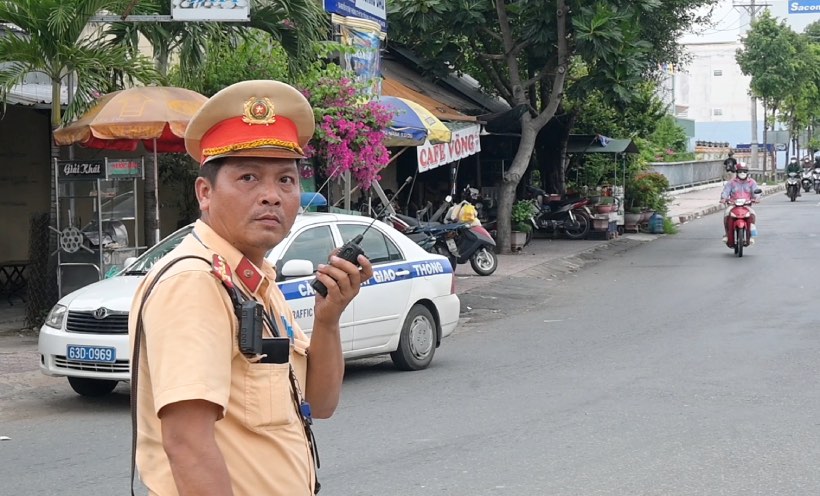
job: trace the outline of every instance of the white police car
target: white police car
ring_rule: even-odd
[[[373,264],[374,274],[343,314],[341,322],[341,341],[345,359],[390,353],[396,367],[405,370],[419,370],[428,366],[441,339],[452,333],[459,319],[460,303],[454,289],[453,271],[446,257],[428,253],[401,233],[381,222],[375,222],[368,231],[372,218],[326,213],[305,213],[299,215],[288,237],[268,254],[267,259],[276,266],[280,279],[278,283],[293,311],[294,317],[304,331],[309,335],[313,325],[314,294],[311,285],[314,267],[325,262],[331,251],[366,230],[361,246]],[[127,266],[119,275],[84,287],[62,298],[49,314],[39,334],[42,373],[53,376],[66,376],[72,388],[81,395],[98,396],[110,393],[119,381],[129,381],[128,313],[138,282],[156,261],[173,249],[192,230],[191,225],[170,235]]]

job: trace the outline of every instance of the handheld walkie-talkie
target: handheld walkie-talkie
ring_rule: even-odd
[[[356,236],[341,247],[336,255],[337,256],[360,267],[358,260],[358,255],[366,255],[359,245],[367,232],[377,220],[374,218],[373,220],[362,233]],[[327,288],[322,282],[315,278],[311,283],[311,285],[315,292],[323,296],[327,296]]]

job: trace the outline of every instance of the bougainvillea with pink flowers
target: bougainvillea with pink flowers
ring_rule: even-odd
[[[389,162],[390,154],[385,144],[386,137],[385,132],[393,117],[392,112],[376,101],[364,100],[354,80],[343,73],[322,75],[302,84],[302,91],[313,107],[316,118],[316,131],[305,152],[328,178],[339,178],[348,170],[363,190],[369,189],[372,182],[380,179],[379,173]]]

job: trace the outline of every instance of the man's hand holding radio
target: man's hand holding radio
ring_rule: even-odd
[[[328,264],[320,264],[315,277],[327,288],[327,295],[323,296],[317,292],[315,299],[315,313],[314,322],[317,327],[324,324],[337,325],[344,310],[359,292],[362,283],[371,278],[373,274],[372,266],[369,260],[363,255],[358,255],[355,264],[337,256],[338,250],[331,255]]]

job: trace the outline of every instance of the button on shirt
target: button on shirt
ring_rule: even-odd
[[[159,411],[166,405],[187,400],[206,400],[222,407],[222,417],[215,423],[215,437],[227,465],[235,495],[298,496],[311,494],[315,482],[310,448],[292,396],[287,364],[254,363],[239,352],[237,339],[238,325],[228,292],[211,272],[211,264],[188,258],[170,268],[151,292],[143,312],[144,335],[141,343],[137,397],[138,429],[137,465],[142,480],[153,496],[174,496],[178,493],[162,443]],[[282,316],[293,328],[294,338],[289,357],[298,382],[303,389],[306,381],[308,339],[293,320],[291,311],[275,281],[275,271],[267,261],[259,269],[203,222],[198,221],[194,228],[195,236],[189,235],[146,276],[134,297],[129,320],[129,330],[133,347],[137,311],[145,290],[159,267],[183,255],[198,255],[210,261],[215,253],[223,257],[232,271],[234,282],[243,292],[262,302],[285,335]]]

